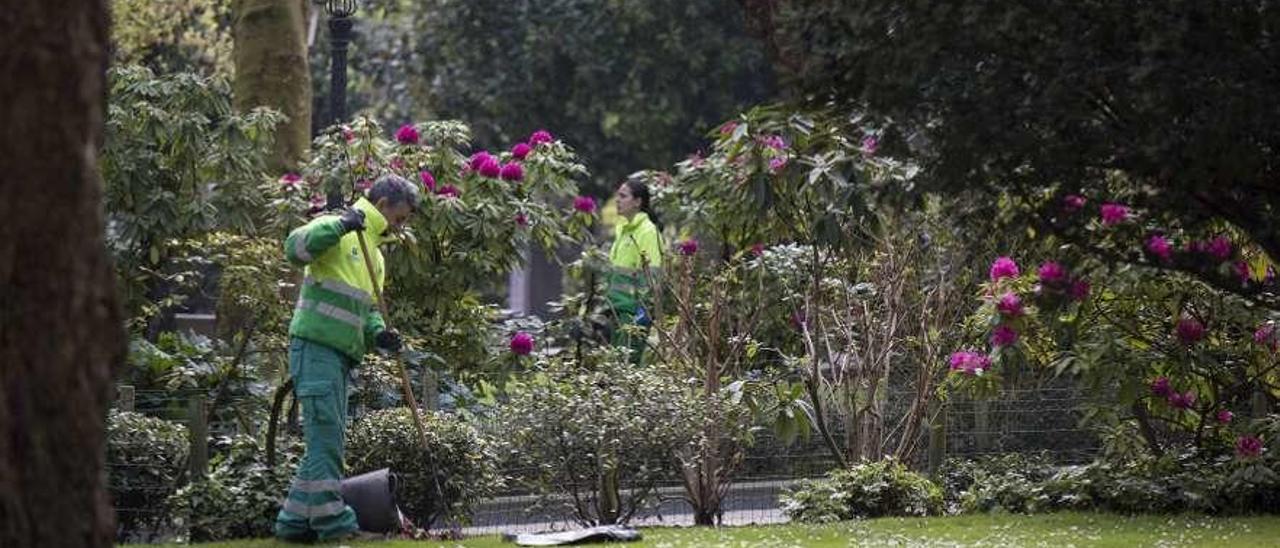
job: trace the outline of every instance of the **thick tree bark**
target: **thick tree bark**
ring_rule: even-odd
[[[108,13],[105,0],[6,0],[0,10],[0,119],[0,232],[0,546],[109,546],[113,540],[113,518],[103,482],[105,422],[113,375],[125,358],[125,341],[112,272],[104,242],[101,181],[97,168],[97,152],[102,134],[108,39]]]
[[[305,157],[311,143],[311,93],[306,41],[306,20],[307,0],[235,0],[233,7],[234,63],[235,67],[234,100],[237,109],[243,112],[262,105],[282,112],[288,119],[277,129],[273,156],[268,167],[277,172],[294,170]]]

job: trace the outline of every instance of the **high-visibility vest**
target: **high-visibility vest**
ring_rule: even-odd
[[[367,348],[372,347],[375,336],[385,328],[385,322],[378,310],[374,288],[362,255],[356,231],[344,233],[338,215],[324,215],[291,232],[285,242],[285,252],[289,262],[297,266],[305,266],[305,275],[289,330],[289,335],[331,347],[360,363]],[[365,198],[361,198],[353,205],[365,213],[365,240],[379,287],[385,289],[384,260],[378,247],[388,223],[379,210]]]

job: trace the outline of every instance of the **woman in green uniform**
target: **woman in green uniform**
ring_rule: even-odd
[[[662,247],[659,221],[651,208],[649,187],[637,177],[630,177],[618,187],[615,197],[617,211],[621,219],[615,227],[615,236],[609,255],[612,269],[609,275],[607,296],[614,318],[612,344],[631,348],[631,362],[640,364],[651,322],[648,312],[652,305],[649,285],[660,272],[662,264]],[[633,325],[640,326],[639,332],[626,328]]]

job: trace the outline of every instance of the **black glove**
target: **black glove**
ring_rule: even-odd
[[[363,211],[354,207],[350,207],[343,210],[340,215],[340,222],[344,232],[349,232],[357,230],[363,230],[365,227],[365,215]]]
[[[386,329],[379,332],[375,337],[375,345],[380,348],[393,352],[399,352],[402,347],[402,339],[397,331],[390,329]]]

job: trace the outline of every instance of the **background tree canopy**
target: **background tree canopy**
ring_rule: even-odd
[[[899,121],[899,151],[908,144],[928,169],[921,188],[953,194],[990,196],[985,211],[994,212],[1000,195],[1029,202],[1022,216],[1004,220],[1054,230],[1050,221],[1064,194],[1079,193],[1093,199],[1123,201],[1138,208],[1147,227],[1202,233],[1238,229],[1274,258],[1280,255],[1280,233],[1276,226],[1280,197],[1274,154],[1280,138],[1277,127],[1280,48],[1273,37],[1280,22],[1280,6],[1270,1],[1149,2],[1053,1],[1032,6],[1007,2],[950,3],[873,1],[746,2],[752,21],[763,27],[787,77],[816,102],[834,101],[864,107]],[[1240,284],[1217,284],[1248,293]],[[1197,272],[1215,282],[1213,273]]]
[[[442,0],[431,2],[380,0],[366,3],[358,24],[359,37],[351,58],[356,94],[352,106],[372,110],[391,128],[408,120],[457,118],[470,121],[478,147],[506,146],[544,126],[575,146],[586,164],[593,167],[595,193],[607,193],[623,175],[646,167],[667,166],[702,146],[702,134],[723,120],[772,94],[772,71],[761,44],[747,35],[741,9],[730,0],[658,0],[643,2],[580,0]],[[327,94],[325,73],[315,75],[316,95]],[[327,64],[315,64],[312,68],[327,72]]]

